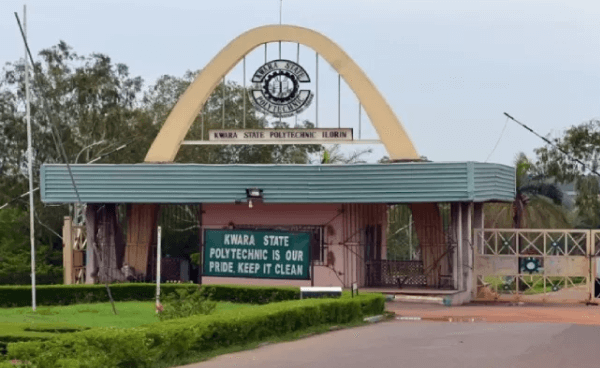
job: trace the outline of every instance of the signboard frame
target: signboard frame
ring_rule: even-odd
[[[241,229],[211,229],[205,228],[202,233],[203,237],[201,247],[201,256],[202,262],[200,272],[201,277],[225,277],[236,278],[255,279],[278,280],[313,281],[314,273],[312,255],[311,233],[307,231],[290,231],[266,229],[255,230]],[[290,277],[275,277],[237,274],[229,275],[216,275],[207,273],[207,263],[211,260],[206,256],[207,246],[207,236],[209,232],[224,232],[263,233],[277,233],[295,235],[303,234],[308,237],[307,248],[306,253],[308,256],[306,267],[306,276],[289,278]],[[286,260],[281,263],[287,262]]]

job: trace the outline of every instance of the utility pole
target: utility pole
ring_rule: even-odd
[[[34,217],[33,176],[33,164],[32,135],[30,111],[30,97],[29,74],[29,66],[27,48],[27,38],[26,40],[27,30],[26,5],[24,5],[23,12],[24,24],[25,50],[24,56],[25,68],[26,106],[27,138],[29,190],[30,208],[30,232],[31,254],[31,273],[32,295],[32,308],[34,312],[36,309],[36,289],[35,266],[35,240]]]

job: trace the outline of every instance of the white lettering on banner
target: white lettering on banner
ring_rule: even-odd
[[[214,129],[209,131],[209,140],[226,142],[231,141],[241,142],[248,141],[283,141],[288,140],[299,141],[318,142],[323,140],[348,141],[353,141],[353,130],[350,128],[319,128],[317,129],[237,129],[233,130],[229,129],[224,130]],[[230,234],[234,236],[239,234]]]
[[[302,267],[301,265],[281,264],[276,264],[274,270],[275,270],[275,274],[284,275],[302,275]]]
[[[287,250],[285,256],[287,261],[296,261],[300,262],[303,261],[303,252],[298,250],[292,250],[294,251]]]
[[[234,273],[233,262],[218,262],[210,261],[209,264],[209,271],[215,272],[228,273]]]
[[[238,268],[237,272],[243,274],[252,274],[257,273],[260,268],[260,264],[256,263],[252,263],[242,262],[238,264]]]
[[[209,259],[222,259],[245,260],[267,260],[268,254],[268,250],[264,249],[252,249],[230,248],[211,248],[209,255]]]
[[[254,235],[232,234],[225,234],[224,237],[224,245],[255,245],[255,240]]]
[[[283,236],[265,235],[263,239],[263,244],[266,246],[283,246],[288,247],[289,245],[289,236]]]

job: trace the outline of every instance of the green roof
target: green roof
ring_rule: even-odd
[[[212,165],[190,164],[86,164],[70,165],[81,202],[86,203],[232,203],[246,198],[246,188],[262,188],[264,203],[379,203],[512,201],[515,194],[515,173],[513,167],[497,164],[470,162],[412,162],[408,163],[333,165]],[[66,165],[47,164],[41,167],[41,196],[44,203],[77,203],[78,199]]]

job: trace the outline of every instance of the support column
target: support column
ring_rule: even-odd
[[[63,226],[63,282],[66,286],[72,284],[73,278],[73,253],[72,218],[69,216],[65,216]]]
[[[473,217],[472,226],[473,230],[478,229],[484,229],[484,203],[473,203]],[[482,239],[483,233],[478,236],[475,232],[472,239],[473,241],[473,266],[474,264],[474,259],[475,255],[482,251],[483,245]],[[477,295],[477,282],[476,284],[474,269],[471,270],[472,275],[471,280],[471,295],[474,300]]]
[[[458,255],[459,232],[460,224],[459,220],[460,208],[460,203],[450,203],[450,237],[451,244],[456,242],[456,247],[452,253],[452,278],[453,286],[455,290],[459,290],[460,288],[458,271],[459,269],[458,264],[459,260]]]
[[[98,209],[98,205],[94,204],[87,204],[85,212],[86,231],[87,243],[86,247],[87,251],[86,278],[86,284],[94,284],[97,282],[100,263],[99,259],[100,255],[98,251],[97,236],[97,230],[96,226],[97,220],[96,216]]]
[[[473,203],[461,203],[462,221],[462,266],[461,270],[462,280],[461,288],[466,291],[467,297],[471,295],[473,282],[473,251],[472,222],[472,213]],[[470,298],[464,301],[465,302],[469,302]]]

